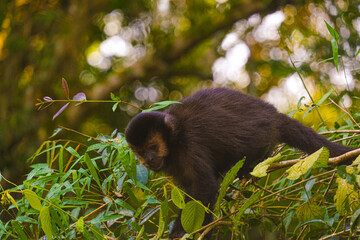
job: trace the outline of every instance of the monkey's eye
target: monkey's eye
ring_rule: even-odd
[[[148,148],[150,151],[154,151],[157,152],[158,148],[159,147],[155,144],[150,144]]]

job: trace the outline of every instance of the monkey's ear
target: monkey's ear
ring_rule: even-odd
[[[168,126],[171,130],[173,135],[176,135],[178,131],[179,126],[178,125],[178,121],[175,116],[174,116],[170,114],[166,114],[164,120],[166,126]]]

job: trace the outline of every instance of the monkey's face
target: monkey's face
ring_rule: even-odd
[[[135,146],[129,143],[129,145],[132,149],[138,158],[139,162],[146,167],[154,171],[161,171],[164,167],[165,160],[167,155],[168,155],[168,148],[164,138],[163,137],[160,133],[157,133],[153,134],[149,134],[143,146]]]

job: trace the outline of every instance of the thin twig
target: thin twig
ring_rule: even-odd
[[[344,108],[339,105],[334,101],[330,98],[329,99],[332,103],[338,107],[348,115],[351,119],[357,126],[358,127],[360,128],[360,126],[352,116],[347,110],[347,109]]]
[[[220,225],[228,225],[230,226],[234,224],[230,221],[219,221],[214,224],[210,225],[210,224],[206,226],[208,226],[202,233],[199,237],[198,240],[202,240],[211,230]]]

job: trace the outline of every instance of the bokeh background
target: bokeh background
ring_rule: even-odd
[[[38,99],[48,96],[54,99],[65,99],[61,86],[61,78],[65,78],[69,85],[71,97],[78,92],[85,92],[89,100],[109,100],[111,92],[123,100],[144,108],[155,102],[168,99],[177,100],[202,88],[220,86],[231,87],[261,98],[272,103],[282,112],[294,110],[302,96],[307,97],[295,117],[316,129],[323,126],[316,112],[304,115],[309,98],[299,77],[299,72],[316,103],[326,92],[333,89],[332,100],[354,114],[359,114],[360,84],[359,80],[360,56],[356,56],[360,46],[360,0],[327,0],[323,1],[279,0],[137,0],[127,1],[105,0],[0,0],[0,169],[2,176],[19,183],[26,172],[27,166],[26,159],[31,156],[44,140],[49,138],[59,124],[91,136],[110,134],[115,129],[124,130],[128,121],[139,111],[135,108],[122,103],[114,113],[110,103],[90,103],[70,107],[53,121],[52,117],[63,104],[55,104],[39,112],[35,106]],[[319,108],[328,128],[333,128],[345,118],[340,119],[344,112],[330,102]],[[339,33],[339,70],[337,71],[332,60],[331,36],[325,24],[324,19]],[[74,137],[61,132],[57,137]]]

